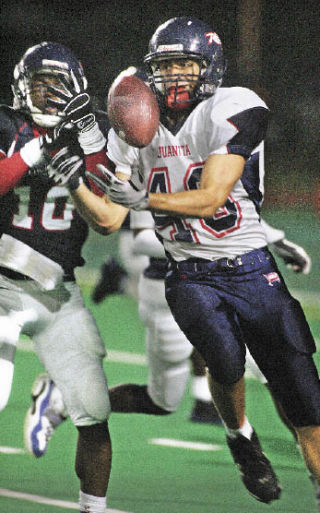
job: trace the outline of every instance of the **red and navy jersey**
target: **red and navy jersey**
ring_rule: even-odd
[[[19,240],[62,266],[67,275],[77,266],[83,265],[84,261],[81,255],[81,249],[87,237],[88,231],[87,225],[77,212],[72,202],[67,188],[55,185],[53,181],[49,178],[43,166],[30,169],[23,177],[14,188],[0,198],[0,234],[7,234]],[[39,136],[39,129],[26,114],[3,105],[0,108],[0,159],[6,159],[18,152],[29,141],[35,137]],[[73,140],[68,141],[68,145],[78,154],[83,157],[82,151],[75,136]],[[107,122],[101,114],[101,128],[105,131],[107,127]],[[2,172],[7,171],[4,165]]]

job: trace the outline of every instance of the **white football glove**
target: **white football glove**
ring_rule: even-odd
[[[293,271],[298,273],[309,274],[311,269],[311,259],[304,249],[300,246],[290,241],[285,238],[271,244],[270,245],[275,254],[284,260],[285,264],[289,267],[293,269]]]
[[[144,210],[148,208],[149,199],[147,191],[142,184],[140,188],[133,184],[131,180],[125,181],[118,178],[102,164],[98,164],[97,167],[102,175],[102,178],[91,172],[86,171],[86,175],[92,180],[93,180],[100,189],[109,196],[110,200],[114,202],[129,208],[136,210]]]

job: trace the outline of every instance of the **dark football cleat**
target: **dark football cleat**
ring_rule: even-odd
[[[114,294],[120,294],[124,293],[125,285],[125,281],[127,277],[127,273],[115,259],[108,260],[102,265],[101,270],[100,278],[93,291],[92,295],[92,299],[94,303],[100,303],[103,299],[109,295]]]
[[[190,421],[198,423],[205,423],[217,425],[223,425],[222,421],[214,405],[212,402],[207,402],[199,400],[196,400],[192,411],[190,415]]]
[[[238,467],[244,484],[251,495],[261,502],[267,503],[279,499],[281,491],[281,487],[272,467],[270,462],[264,454],[255,431],[254,430],[250,440],[245,437],[240,435],[233,439],[227,436],[227,442],[235,463]]]

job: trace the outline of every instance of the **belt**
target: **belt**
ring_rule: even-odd
[[[11,269],[4,267],[0,267],[0,274],[10,279],[15,280],[32,280],[32,278],[26,275]],[[73,272],[66,274],[62,277],[64,282],[71,281],[75,281],[75,277]]]
[[[245,265],[249,264],[253,265],[265,262],[270,260],[271,255],[267,247],[257,249],[241,255],[231,258],[226,257],[212,261],[207,259],[196,258],[192,258],[179,262],[170,260],[170,268],[180,271],[199,272],[203,271],[224,270],[230,270]]]

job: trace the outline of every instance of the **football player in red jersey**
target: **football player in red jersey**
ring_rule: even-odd
[[[83,181],[88,184],[80,156],[89,167],[101,151],[104,155],[106,120],[102,114],[92,112],[86,81],[81,64],[69,49],[58,43],[45,42],[28,49],[14,70],[14,107],[0,105],[0,192],[1,196],[0,277],[0,409],[5,408],[10,394],[16,345],[21,332],[32,337],[36,352],[45,368],[58,385],[72,420],[78,431],[78,441],[75,467],[80,483],[80,512],[106,513],[106,495],[111,465],[111,444],[108,426],[110,407],[107,384],[102,364],[105,348],[92,315],[85,307],[80,290],[75,281],[74,267],[84,265],[81,250],[89,228],[72,204],[70,194]],[[33,395],[41,395],[41,401],[33,412],[30,435],[33,439],[32,453],[38,458],[46,448],[46,433],[52,426],[41,424],[46,420],[40,418],[40,412],[52,387],[52,382],[48,379],[35,382]],[[51,158],[59,159],[66,142],[73,148],[74,155],[64,158],[64,162],[79,174],[57,185],[51,172]],[[54,419],[55,425],[62,421],[64,411]]]

